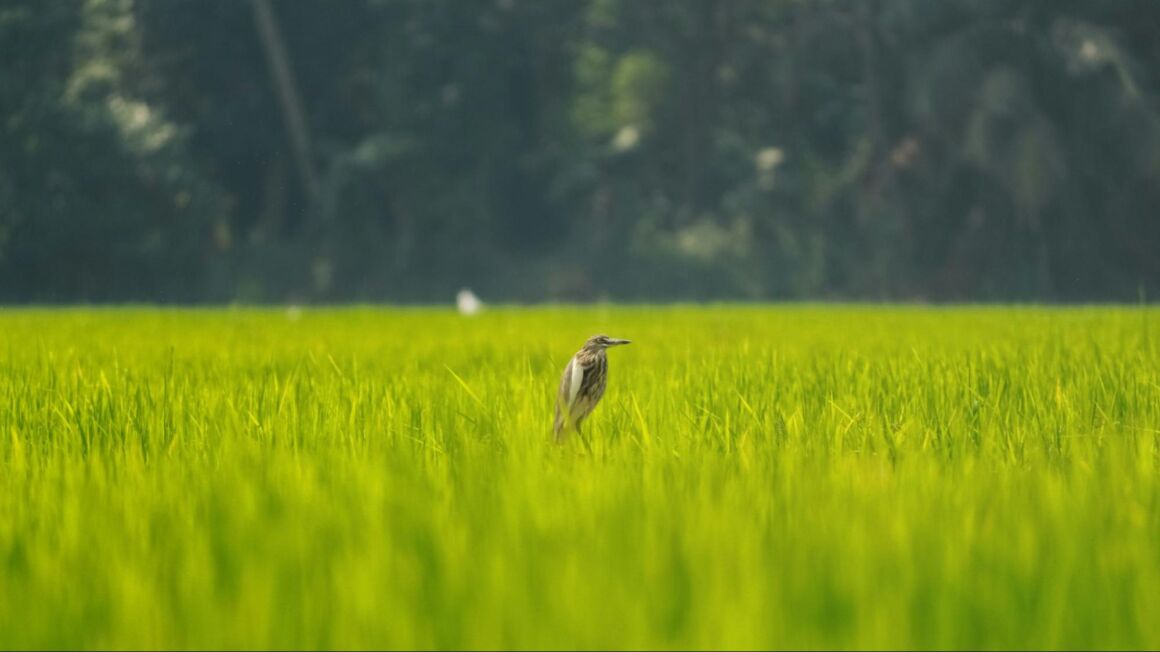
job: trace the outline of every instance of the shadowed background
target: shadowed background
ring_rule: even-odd
[[[778,2],[763,0],[496,0],[492,1],[318,0],[2,0],[0,18],[0,301],[298,302],[447,301],[465,284],[490,301],[780,299],[1138,301],[1160,292],[1160,103],[1160,4],[1145,1],[913,0]]]

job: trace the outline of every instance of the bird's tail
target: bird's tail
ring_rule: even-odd
[[[564,438],[565,423],[561,412],[557,408],[553,429],[556,442],[561,442]]]
[[[555,419],[553,427],[554,436],[557,443],[564,441],[572,425],[566,413],[557,405],[555,413]]]

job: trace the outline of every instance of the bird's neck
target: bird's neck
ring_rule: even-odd
[[[576,354],[577,359],[582,363],[586,364],[607,356],[603,348],[591,348],[585,347]]]

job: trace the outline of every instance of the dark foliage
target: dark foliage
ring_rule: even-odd
[[[446,301],[463,284],[494,300],[855,298],[909,300],[1132,300],[1160,292],[1160,19],[1160,3],[1145,1],[944,0],[789,1],[749,0],[367,0],[274,2],[269,5],[296,88],[282,96],[256,17],[260,0],[3,0],[0,17],[0,299],[11,301]],[[296,134],[287,101],[306,117]]]

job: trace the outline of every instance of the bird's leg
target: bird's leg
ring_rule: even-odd
[[[584,447],[589,454],[593,453],[591,446],[583,434],[581,430],[580,423],[578,422],[575,424],[575,428],[577,437],[582,443]]]

